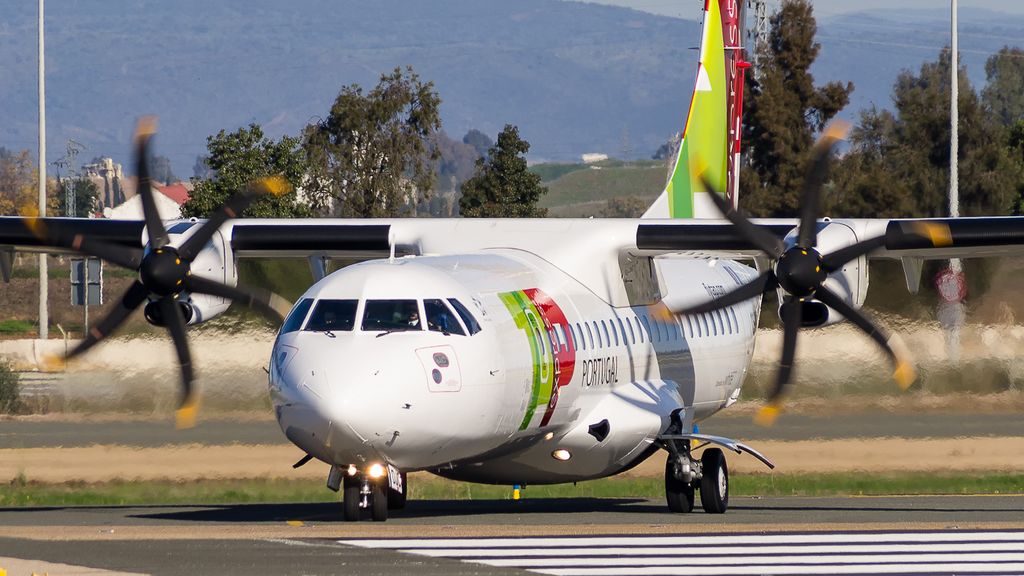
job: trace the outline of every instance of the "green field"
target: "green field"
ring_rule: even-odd
[[[551,217],[577,217],[600,216],[608,199],[618,197],[637,196],[653,201],[664,188],[666,176],[666,167],[663,161],[641,161],[626,163],[615,159],[593,164],[545,164],[533,166],[531,170],[540,175],[549,192],[540,200],[540,205],[547,208]]]
[[[212,480],[192,482],[158,481],[119,481],[91,484],[81,483],[47,484],[19,479],[0,489],[0,507],[95,505],[278,503],[326,502],[339,499],[319,480]],[[747,475],[731,478],[732,496],[822,496],[845,495],[957,494],[1024,494],[1024,477],[1012,474],[946,475],[927,473],[902,473],[881,475],[847,474]],[[617,477],[580,483],[550,486],[529,486],[522,491],[522,498],[569,498],[590,497],[613,498],[637,497],[659,499],[664,497],[662,478]],[[410,479],[410,498],[424,500],[499,500],[511,498],[511,487],[454,482],[432,476],[418,475]]]

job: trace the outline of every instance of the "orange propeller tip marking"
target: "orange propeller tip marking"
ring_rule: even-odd
[[[902,361],[897,366],[893,374],[894,379],[902,390],[906,391],[916,380],[917,374],[913,365],[906,361]]]
[[[176,429],[188,429],[194,427],[197,419],[198,407],[198,401],[189,401],[175,411],[175,425]]]
[[[63,357],[51,354],[47,354],[43,356],[41,363],[41,368],[43,372],[55,372],[61,370],[64,366],[65,362]]]
[[[280,196],[291,192],[292,188],[291,184],[282,176],[271,176],[261,180],[259,183],[261,190],[275,196]]]
[[[935,247],[940,247],[951,246],[953,243],[951,231],[948,225],[934,222],[919,222],[914,224],[915,231],[920,235],[928,238]]]
[[[840,140],[844,140],[850,132],[852,124],[844,120],[835,120],[826,127],[823,136],[823,140],[829,143]]]
[[[151,136],[156,133],[158,124],[157,116],[153,115],[141,116],[137,123],[135,134],[136,139]]]
[[[754,418],[755,424],[765,427],[771,426],[775,423],[782,411],[781,405],[777,403],[770,403],[759,409]]]

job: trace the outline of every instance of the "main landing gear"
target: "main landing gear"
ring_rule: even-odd
[[[665,488],[668,507],[673,512],[686,513],[693,510],[695,499],[695,492],[699,490],[702,508],[708,513],[721,514],[727,510],[729,502],[729,480],[726,459],[720,447],[705,448],[699,460],[693,459],[691,443],[695,441],[725,447],[737,453],[747,452],[773,470],[774,464],[751,447],[727,438],[696,433],[688,434],[676,432],[681,427],[676,421],[667,433],[657,437],[658,444],[668,452],[665,470]]]
[[[682,446],[676,446],[675,455],[671,450],[666,460],[665,485],[667,504],[672,512],[687,513],[693,510],[695,499],[695,493],[699,488],[701,504],[705,512],[719,514],[727,511],[729,499],[728,469],[724,455],[719,448],[706,448],[699,461],[694,460],[690,453],[689,440],[679,441]]]
[[[382,522],[388,519],[389,511],[405,508],[407,496],[406,472],[400,473],[392,467],[374,464],[362,471],[354,466],[348,466],[343,478],[343,517],[345,521],[359,521],[363,510],[369,510],[373,521]]]

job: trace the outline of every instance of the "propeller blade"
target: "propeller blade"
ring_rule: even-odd
[[[790,298],[782,308],[782,318],[784,326],[783,347],[775,382],[774,387],[765,406],[761,408],[755,417],[755,423],[762,426],[769,426],[773,424],[781,412],[782,406],[782,396],[790,380],[796,352],[797,339],[802,318],[802,308],[798,299]]]
[[[166,230],[160,218],[153,194],[151,178],[149,173],[148,158],[149,141],[156,132],[157,122],[155,116],[145,116],[139,119],[135,134],[135,157],[138,186],[137,192],[141,197],[145,222],[149,237],[149,243],[152,249],[158,249],[167,245],[169,241]]]
[[[93,347],[116,330],[147,298],[149,291],[142,283],[136,280],[123,295],[119,304],[112,309],[109,314],[97,324],[90,328],[88,332],[80,343],[65,356],[64,361],[77,357]]]
[[[178,357],[181,373],[181,379],[182,395],[180,403],[175,413],[176,427],[180,429],[194,427],[198,405],[198,397],[193,387],[194,375],[186,330],[186,324],[181,310],[173,296],[164,296],[159,302],[159,306],[162,317],[171,335]]]
[[[122,246],[98,240],[91,240],[78,233],[72,240],[69,247],[86,255],[96,257],[126,269],[136,270],[140,268],[144,254],[141,249]]]
[[[239,216],[251,203],[264,194],[279,196],[289,192],[292,188],[286,179],[278,175],[258,180],[231,197],[213,213],[203,225],[182,244],[178,251],[182,258],[188,261],[192,260],[220,227],[228,220]]]
[[[777,285],[774,274],[770,269],[753,280],[719,297],[686,309],[674,312],[683,315],[691,315],[704,313],[734,305],[758,296],[765,292],[774,289]]]
[[[229,299],[244,305],[258,312],[279,323],[284,320],[293,305],[282,297],[271,291],[259,288],[242,286],[235,287],[191,274],[186,280],[186,288],[191,292],[211,295]]]
[[[842,298],[826,287],[822,286],[817,290],[815,297],[823,303],[838,312],[870,336],[877,344],[883,348],[895,366],[893,376],[900,388],[904,390],[910,387],[916,379],[916,372],[909,352],[897,336],[890,336],[885,330],[874,323],[862,312],[846,303]]]
[[[778,259],[784,251],[784,245],[780,239],[754,224],[744,215],[737,210],[733,206],[723,195],[719,194],[712,183],[707,178],[703,172],[701,178],[705,188],[716,207],[726,219],[730,221],[746,239],[773,259]]]
[[[878,237],[867,239],[854,244],[831,253],[822,258],[822,263],[825,270],[830,273],[840,269],[849,262],[885,246],[886,240],[885,236],[878,236]]]
[[[801,211],[797,245],[806,249],[814,248],[816,244],[817,232],[817,220],[820,210],[821,192],[828,174],[828,168],[833,146],[840,140],[845,138],[850,129],[850,124],[843,121],[833,121],[825,130],[814,146],[809,170],[805,179],[801,195]]]

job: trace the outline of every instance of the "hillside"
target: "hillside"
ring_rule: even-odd
[[[132,123],[139,114],[158,113],[162,122],[156,153],[170,157],[176,174],[188,176],[209,135],[252,122],[262,123],[271,135],[295,134],[309,121],[324,115],[342,85],[353,83],[372,85],[381,73],[408,63],[436,85],[443,99],[442,113],[447,132],[457,139],[472,127],[494,136],[505,123],[515,123],[532,146],[531,161],[574,161],[584,152],[603,152],[615,157],[647,158],[681,125],[695,69],[699,3],[684,10],[694,20],[681,20],[617,7],[556,0],[450,0],[443,2],[384,0],[377,2],[303,0],[287,4],[266,0],[207,2],[200,0],[51,3],[47,13],[48,159],[60,158],[69,137],[87,146],[80,159],[106,154],[125,162]],[[814,72],[820,80],[852,80],[857,88],[845,116],[852,119],[866,105],[890,106],[889,93],[899,71],[933,59],[949,40],[946,10],[876,10],[820,20],[818,38],[823,47]],[[0,103],[0,147],[33,149],[36,145],[36,3],[16,2],[6,6],[0,26]],[[1024,44],[1024,17],[964,8],[961,12],[961,51],[974,85],[982,85],[984,59],[1004,44]]]

